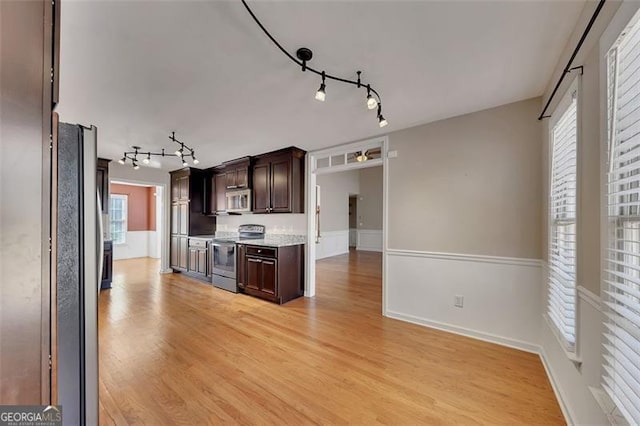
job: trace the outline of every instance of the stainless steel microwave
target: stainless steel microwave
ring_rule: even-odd
[[[251,192],[250,188],[245,190],[226,191],[226,212],[233,213],[251,212]]]

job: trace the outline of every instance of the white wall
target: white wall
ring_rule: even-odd
[[[397,152],[397,157],[388,159],[388,239],[385,254],[385,315],[446,330],[536,352],[540,341],[541,289],[541,217],[541,156],[540,152],[541,124],[536,120],[541,99],[531,99],[392,133],[389,137],[389,150]],[[456,295],[464,296],[463,308],[454,307]]]
[[[348,253],[349,249],[349,195],[358,194],[360,189],[359,170],[353,170],[344,172],[319,175],[315,184],[320,185],[321,199],[320,225],[321,235],[319,242],[316,246],[316,259],[324,258]]]
[[[119,260],[146,257],[159,258],[158,249],[158,233],[155,231],[127,231],[124,244],[114,244],[113,249],[113,256],[114,260]]]

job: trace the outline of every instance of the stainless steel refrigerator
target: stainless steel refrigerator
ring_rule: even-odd
[[[57,244],[56,248],[57,276],[57,344],[58,369],[57,373],[59,404],[63,406],[64,425],[98,425],[98,419],[98,298],[102,272],[102,221],[96,182],[97,142],[97,130],[93,125],[89,128],[79,125],[60,123],[58,128],[57,177]]]

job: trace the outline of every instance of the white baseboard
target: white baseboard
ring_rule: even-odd
[[[556,376],[553,372],[553,370],[549,362],[544,349],[544,346],[540,346],[539,351],[539,355],[547,376],[549,380],[566,422],[569,426],[575,424],[567,403],[565,399],[557,382]]]
[[[475,339],[532,353],[538,354],[540,348],[538,345],[480,331],[440,322],[399,313],[393,311],[387,310],[387,317],[404,321],[432,328]]]
[[[344,230],[323,232],[322,231],[319,241],[316,245],[316,260],[339,255],[345,254],[349,252],[349,229]]]
[[[375,230],[357,229],[357,239],[356,248],[357,250],[383,252],[383,230]]]
[[[158,272],[161,274],[170,274],[174,273],[173,269],[162,269]]]

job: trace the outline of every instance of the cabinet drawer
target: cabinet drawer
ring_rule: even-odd
[[[189,239],[189,247],[206,248],[207,246],[207,242],[206,240],[194,239]]]
[[[254,246],[247,246],[246,249],[246,254],[249,255],[254,255],[270,257],[277,257],[277,249],[275,248],[270,247]]]

